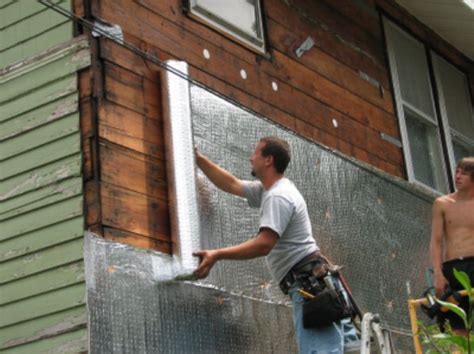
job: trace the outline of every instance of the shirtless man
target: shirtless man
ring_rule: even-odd
[[[474,157],[467,157],[460,160],[456,168],[455,177],[456,192],[437,198],[434,203],[432,211],[432,230],[430,251],[434,272],[434,284],[437,295],[441,295],[448,284],[453,290],[463,289],[454,276],[453,269],[466,272],[474,285]],[[465,333],[463,321],[451,312],[447,312],[445,318],[449,319],[452,328],[459,334]]]

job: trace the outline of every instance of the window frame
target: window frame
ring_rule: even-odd
[[[450,174],[447,173],[446,164],[444,153],[444,147],[441,138],[440,120],[438,116],[437,105],[434,95],[433,88],[433,84],[425,44],[407,32],[400,26],[386,16],[382,16],[382,21],[385,35],[384,35],[389,62],[389,66],[393,87],[395,103],[400,130],[403,151],[407,173],[408,181],[412,183],[428,190],[435,194],[440,195],[450,190],[450,186],[449,182]],[[388,25],[398,31],[409,40],[413,41],[421,45],[427,64],[429,88],[434,120],[422,111],[403,99],[399,79],[395,55],[395,49],[390,45],[387,32]],[[436,139],[439,145],[441,166],[440,167],[444,185],[438,190],[416,179],[408,134],[405,112],[405,107],[414,112],[424,124],[435,126],[436,130]],[[436,170],[432,172],[436,175]]]
[[[199,7],[198,0],[185,0],[185,5],[186,13],[192,18],[217,31],[232,40],[259,54],[263,55],[267,54],[267,43],[263,13],[261,0],[255,0],[256,11],[256,20],[258,28],[257,32],[261,32],[261,39],[255,36],[253,42],[250,38],[253,36],[246,35],[244,30],[239,29],[224,20],[220,21],[217,16],[210,13],[206,16],[207,11]]]
[[[471,100],[471,94],[469,88],[469,81],[467,76],[464,72],[460,70],[454,65],[432,50],[430,50],[430,54],[433,64],[433,69],[436,87],[438,93],[438,97],[441,120],[443,127],[444,135],[449,163],[452,172],[454,171],[457,162],[454,153],[453,136],[458,144],[463,146],[470,150],[474,150],[474,140],[466,136],[450,126],[447,109],[445,102],[444,94],[442,88],[443,87],[438,60],[444,61],[444,64],[449,66],[463,76],[463,80],[467,90],[469,101],[469,114],[474,126],[474,113]],[[452,174],[451,179],[454,184],[454,177]]]

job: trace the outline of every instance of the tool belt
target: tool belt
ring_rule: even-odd
[[[286,295],[296,281],[301,287],[298,291],[303,294],[304,301],[303,306],[303,328],[323,327],[341,319],[351,317],[353,310],[343,295],[343,290],[339,284],[336,286],[332,278],[338,271],[338,267],[332,266],[327,259],[318,252],[315,252],[296,264],[283,279],[280,283],[280,288]]]
[[[324,277],[327,273],[330,267],[329,263],[325,257],[318,251],[317,251],[309,255],[304,258],[291,268],[284,278],[280,282],[279,286],[283,293],[286,295],[293,284],[298,280],[302,281],[306,279],[312,275],[315,275],[319,278]],[[313,271],[320,272],[319,274],[312,274],[315,272]]]

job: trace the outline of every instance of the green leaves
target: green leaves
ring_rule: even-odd
[[[467,335],[466,337],[454,334],[449,325],[447,331],[444,333],[440,333],[437,325],[433,325],[427,327],[420,323],[420,333],[426,349],[425,353],[439,354],[442,353],[457,351],[461,353],[471,353],[471,350],[474,346],[474,338],[472,338],[471,333],[473,325],[472,306],[474,299],[474,294],[469,276],[464,272],[454,269],[454,276],[466,291],[469,299],[469,306],[467,312],[456,304],[449,302],[436,299],[437,302],[450,311],[454,313],[462,319],[467,330]]]

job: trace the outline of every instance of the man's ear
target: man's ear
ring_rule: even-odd
[[[265,157],[267,167],[268,166],[272,166],[274,163],[274,157],[271,155],[269,155]]]

